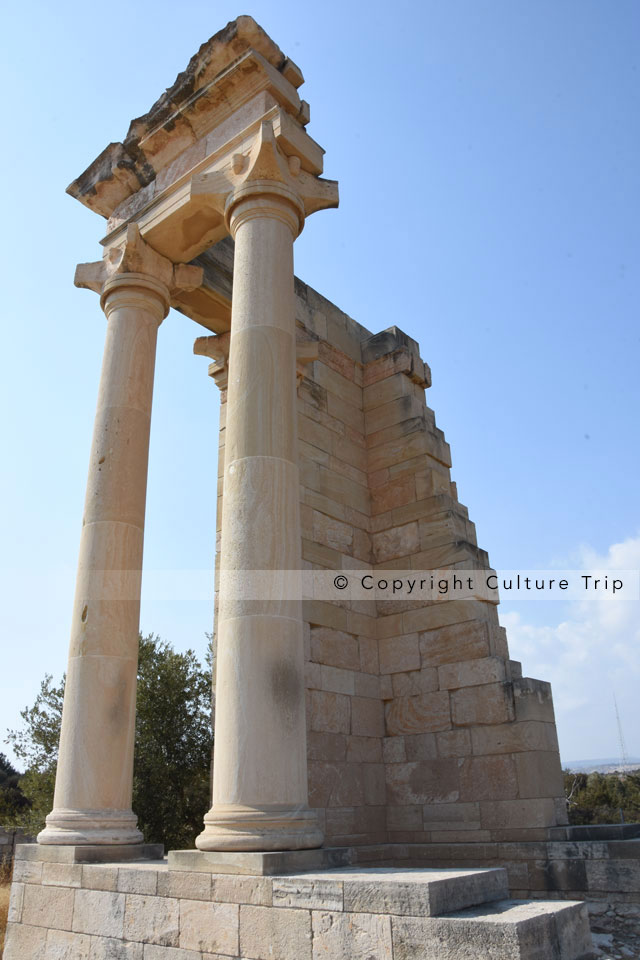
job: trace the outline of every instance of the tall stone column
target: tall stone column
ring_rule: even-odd
[[[224,199],[227,222],[235,241],[234,274],[228,383],[218,625],[213,803],[196,844],[200,850],[281,850],[320,847],[323,837],[314,812],[308,809],[303,638],[300,579],[301,555],[297,453],[296,374],[293,244],[305,221],[305,179],[295,180],[301,169],[280,155],[270,127],[265,124],[249,159],[248,171]],[[212,185],[203,177],[202,192]]]
[[[136,844],[143,840],[131,808],[140,597],[149,441],[157,330],[169,309],[171,288],[175,286],[174,265],[146,245],[133,225],[123,247],[111,252],[107,261],[78,266],[75,283],[98,291],[108,323],[91,452],[79,556],[54,803],[38,842],[44,844]]]

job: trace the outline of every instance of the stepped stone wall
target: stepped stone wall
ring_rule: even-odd
[[[549,829],[567,822],[550,684],[522,676],[520,664],[510,660],[505,632],[499,625],[495,600],[479,590],[470,596],[447,596],[428,603],[408,599],[308,600],[304,604],[310,805],[318,809],[328,845],[540,841],[547,839]],[[475,529],[451,479],[451,453],[424,395],[432,379],[416,342],[395,327],[374,335],[304,283],[295,281],[298,346],[298,423],[303,567],[316,570],[359,571],[491,570],[488,555],[477,546]],[[222,391],[219,470],[218,531],[221,527],[225,436],[225,360],[212,370]],[[215,278],[232,265],[229,240],[208,251],[204,272]],[[224,334],[218,338],[222,354],[227,346]]]

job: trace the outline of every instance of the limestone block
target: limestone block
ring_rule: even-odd
[[[392,960],[391,918],[368,913],[337,913],[313,911],[313,960]]]
[[[152,896],[143,896],[129,893],[126,897],[124,920],[124,935],[127,940],[138,941],[146,943],[153,943],[166,946],[178,946],[180,927],[179,905],[177,900]]]
[[[497,618],[495,605],[491,602],[469,597],[470,598],[446,599],[423,608],[409,611],[402,616],[403,632],[424,632],[447,626],[459,624],[465,621],[481,620],[490,623]],[[464,660],[474,658],[465,656]],[[434,665],[428,662],[423,665]]]
[[[392,685],[393,695],[397,697],[418,695],[424,693],[432,692],[438,689],[438,673],[436,669],[428,667],[420,670],[415,670],[405,673],[394,673],[392,677]]]
[[[142,943],[133,942],[125,943],[124,941],[110,938],[91,936],[90,960],[143,960],[143,952],[145,952],[145,948]],[[156,949],[170,951],[174,948],[162,947]],[[166,960],[163,956],[161,960]]]
[[[415,479],[412,475],[408,474],[373,489],[371,493],[371,507],[372,515],[377,515],[406,504],[411,503],[415,500],[416,492]]]
[[[564,788],[561,764],[559,754],[555,751],[529,751],[515,756],[519,794],[520,798],[553,797],[564,797]]]
[[[240,909],[240,955],[253,960],[273,960],[277,957],[299,960],[312,960],[311,938],[311,915],[308,910],[296,909],[271,909],[263,907],[242,905]]]
[[[429,733],[426,734],[419,734],[409,735],[404,738],[406,758],[409,761],[433,760],[437,755],[435,734]]]
[[[338,837],[344,837],[355,834],[364,829],[361,825],[363,808],[359,807],[346,807],[342,808],[327,808],[325,828],[327,837],[337,838]]]
[[[397,736],[385,737],[382,742],[383,754],[383,759],[385,763],[403,762],[407,759],[405,747],[405,738]]]
[[[421,918],[403,917],[393,921],[393,960],[425,960],[436,956],[441,960],[475,960],[478,956],[490,960],[576,960],[589,954],[592,948],[585,907],[583,903],[511,901],[500,901],[496,904],[462,911],[449,917]]]
[[[313,761],[309,761],[308,766],[309,792],[309,802],[311,806],[320,807],[340,807],[359,806],[364,803],[364,791],[362,778],[360,774],[360,765],[341,763],[328,763]]]
[[[158,873],[157,890],[158,897],[168,897],[207,901],[211,899],[212,885],[212,879],[209,873],[167,870]]]
[[[459,767],[460,779],[460,798],[465,801],[492,800],[505,800],[514,798],[518,796],[518,779],[516,773],[516,766],[512,757],[508,755],[499,755],[495,756],[467,757],[462,760]]]
[[[310,698],[310,726],[312,731],[346,734],[350,732],[351,716],[351,701],[348,696],[324,691],[312,690]]]
[[[450,803],[459,799],[459,786],[458,763],[456,759],[435,759],[426,763],[422,761],[388,765],[386,769],[387,795],[390,804],[426,804],[432,802]]]
[[[360,697],[376,698],[380,698],[381,694],[381,689],[380,678],[366,673],[359,672],[354,674],[354,682],[355,694]]]
[[[404,636],[390,637],[379,640],[379,650],[380,672],[384,674],[398,673],[419,670],[421,665],[418,633]]]
[[[334,418],[360,433],[364,433],[364,415],[362,410],[360,404],[354,405],[348,402],[344,399],[331,391],[327,391],[326,397],[327,407],[327,411],[330,417]]]
[[[207,903],[197,900],[179,900],[180,918],[180,935],[179,946],[183,949],[233,955],[238,954],[239,905],[224,903]],[[267,909],[265,908],[245,908],[249,909]]]
[[[307,660],[304,667],[305,681],[305,686],[307,690],[322,688],[322,669],[321,665]]]
[[[26,884],[23,892],[22,923],[35,926],[50,927],[63,930],[71,930],[72,918],[74,911],[74,890],[65,888],[51,886],[45,887],[34,884]]]
[[[374,638],[366,636],[362,636],[357,639],[359,639],[360,649],[360,669],[366,673],[378,673],[379,668],[378,661],[378,641]]]
[[[421,804],[413,805],[397,805],[388,804],[386,808],[387,812],[387,828],[391,831],[417,831],[423,829],[423,808]]]
[[[273,907],[293,907],[319,910],[342,911],[344,906],[343,889],[343,884],[337,880],[331,879],[324,880],[315,876],[308,878],[302,876],[294,878],[273,879]]]
[[[102,891],[115,891],[117,886],[118,867],[94,864],[82,864],[82,877],[81,884],[83,888]]]
[[[621,893],[628,893],[640,891],[640,861],[635,859],[611,859],[607,860],[590,860],[586,862],[586,870],[588,889],[590,893],[602,891]]]
[[[555,821],[553,799],[514,799],[501,801],[481,801],[481,814],[482,826],[487,829],[516,828],[526,828],[530,829],[541,828],[553,825]]]
[[[43,885],[53,885],[69,887],[81,887],[82,867],[78,864],[73,864],[49,862],[45,862],[42,866],[42,879],[41,881]]]
[[[24,895],[24,884],[13,881],[11,885],[8,912],[7,918],[8,922],[13,922],[17,923],[21,920]]]
[[[14,862],[13,873],[13,881],[28,883],[40,884],[42,880],[43,864],[42,862],[20,859],[16,858]]]
[[[436,741],[438,754],[443,757],[462,757],[469,756],[472,752],[470,731],[465,729],[440,732],[436,734]]]
[[[479,724],[495,724],[513,720],[515,715],[512,688],[509,682],[482,685],[455,690],[451,695],[452,717],[454,725],[461,726],[475,726]]]
[[[272,885],[270,880],[265,877],[229,875],[211,877],[211,900],[221,903],[239,903],[268,906],[272,906]]]
[[[505,663],[502,659],[495,657],[490,657],[444,665],[438,668],[439,689],[455,689],[465,687],[488,684],[505,680],[506,676]]]
[[[4,948],[2,956],[4,960],[46,960],[46,943],[47,931],[45,927],[33,926],[21,923],[11,923],[7,924]]]
[[[397,698],[385,704],[386,728],[387,735],[408,734],[439,731],[448,729],[451,725],[449,698],[449,694],[444,691],[403,698]]]
[[[361,766],[362,774],[364,797],[365,804],[373,806],[380,806],[384,805],[386,798],[386,790],[385,767],[383,763],[366,763]]]
[[[478,803],[459,802],[446,804],[433,803],[423,806],[422,815],[425,831],[459,831],[478,830],[480,826],[480,808]]]
[[[330,394],[357,408],[362,408],[363,394],[361,389],[353,380],[353,363],[347,371],[351,376],[344,376],[336,370],[321,361],[314,361],[312,367],[312,380],[327,390],[328,398]]]
[[[316,731],[309,731],[307,738],[307,756],[309,760],[317,760],[329,762],[335,761],[338,762],[345,761],[347,757],[347,740],[350,739],[343,735]]]
[[[380,738],[364,736],[351,736],[346,738],[347,746],[346,758],[348,762],[374,763],[378,763],[382,762],[382,742]]]
[[[311,654],[312,660],[318,663],[347,669],[360,670],[360,654],[358,641],[355,637],[340,630],[329,628],[325,626],[311,626]],[[323,606],[331,606],[329,603]]]
[[[117,890],[125,893],[155,895],[157,890],[158,872],[156,869],[138,869],[126,867],[118,869]]]
[[[321,665],[321,689],[327,691],[341,694],[352,695],[355,693],[355,679],[353,671],[343,669],[331,666]]]
[[[372,534],[372,541],[374,562],[383,563],[397,558],[408,557],[418,552],[419,546],[418,524],[414,522]]]
[[[50,929],[47,934],[46,953],[47,960],[90,960],[91,939],[88,935]]]
[[[353,543],[353,527],[336,519],[314,510],[313,515],[313,540],[340,552],[347,552]]]
[[[72,929],[76,932],[86,933],[101,937],[123,939],[124,923],[125,895],[120,893],[83,889],[75,892],[75,904]]]
[[[481,726],[471,730],[471,737],[473,753],[477,755],[487,754],[510,753],[533,750],[551,751],[558,750],[557,735],[553,724],[536,721],[524,721],[515,723]]]
[[[360,697],[352,697],[351,702],[351,734],[355,736],[376,737],[383,737],[385,733],[384,705],[380,700]]]
[[[144,948],[144,960],[202,960],[203,954],[199,951],[194,951],[177,948],[147,944]],[[211,958],[218,960],[218,955],[206,954],[203,956],[208,960]]]
[[[489,638],[488,627],[485,622],[472,620],[451,625],[421,633],[419,640],[423,666],[436,666],[487,657],[489,653]]]
[[[402,397],[423,397],[422,391],[400,372],[370,385],[365,386],[362,391],[362,406],[366,414],[378,407],[382,406]]]
[[[520,677],[515,679],[513,683],[516,719],[520,721],[535,720],[553,723],[555,722],[551,685],[546,682],[529,678]]]

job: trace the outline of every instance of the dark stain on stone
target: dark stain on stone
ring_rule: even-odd
[[[291,714],[296,712],[300,701],[302,686],[302,680],[297,669],[287,662],[279,662],[271,667],[270,684],[274,700]]]

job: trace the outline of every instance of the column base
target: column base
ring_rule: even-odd
[[[123,863],[133,861],[164,861],[164,846],[160,844],[81,844],[33,844],[20,844],[16,846],[15,859],[40,862],[78,864]]]
[[[36,838],[38,844],[77,845],[138,845],[143,843],[143,836],[137,827],[137,817],[130,811],[54,809],[46,818],[46,825]]]
[[[168,868],[173,871],[202,872],[221,874],[265,876],[342,868],[351,865],[355,859],[354,851],[350,848],[317,848],[299,850],[258,852],[254,851],[215,851],[185,850],[169,851],[168,856]]]
[[[205,829],[196,839],[196,847],[202,851],[274,851],[313,849],[321,847],[324,837],[315,813],[306,806],[294,806],[279,804],[272,804],[260,806],[248,806],[232,804],[215,804],[204,818]]]

